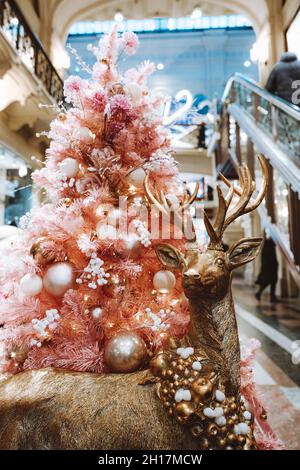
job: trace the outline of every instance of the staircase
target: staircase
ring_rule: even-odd
[[[260,206],[259,211],[261,226],[268,231],[280,250],[287,270],[291,275],[296,285],[300,289],[300,171],[300,108],[291,104],[269,93],[256,82],[239,74],[235,74],[227,82],[222,99],[220,114],[217,119],[217,125],[214,133],[219,137],[215,147],[216,155],[216,163],[220,168],[229,159],[237,166],[243,163],[247,163],[254,179],[256,175],[256,153],[263,153],[268,160],[271,180],[265,204]],[[257,180],[257,187],[261,183]]]

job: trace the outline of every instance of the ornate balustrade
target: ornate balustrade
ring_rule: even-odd
[[[283,150],[285,154],[292,158],[296,165],[300,167],[300,108],[283,100],[278,97],[271,94],[261,87],[254,81],[247,78],[239,74],[235,74],[229,80],[224,91],[223,100],[232,104],[236,104],[249,116],[253,119],[255,124],[263,131],[267,133],[278,146]]]
[[[16,4],[13,0],[0,0],[0,31],[4,36],[16,53],[19,59],[35,76],[41,83],[51,97],[58,103],[63,100],[63,82],[54,67],[38,39],[31,30],[24,16]]]
[[[299,219],[300,209],[300,108],[273,95],[261,87],[254,81],[236,73],[228,81],[224,91],[222,103],[222,111],[219,117],[219,124],[220,138],[217,150],[217,163],[223,163],[230,156],[234,164],[246,162],[255,178],[255,153],[260,152],[267,157],[271,176],[265,206],[261,205],[258,211],[261,221],[261,225],[268,230],[280,251],[296,284],[300,288],[299,241],[299,230],[297,224]],[[281,189],[280,181],[284,183]],[[256,181],[259,189],[260,182]]]

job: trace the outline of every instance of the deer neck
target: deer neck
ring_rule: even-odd
[[[227,382],[232,393],[239,393],[240,385],[240,352],[237,326],[231,290],[230,288],[222,300],[216,300],[197,298],[190,300],[190,315],[191,315],[189,336],[193,346],[204,350],[210,360],[220,365],[221,373]]]

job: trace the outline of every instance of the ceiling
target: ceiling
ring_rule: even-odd
[[[239,13],[245,15],[252,22],[254,29],[259,30],[266,20],[268,15],[267,0],[238,0],[207,0],[203,1],[199,0],[71,0],[51,0],[47,2],[47,15],[52,17],[52,24],[55,31],[62,39],[66,38],[69,29],[71,25],[80,20],[109,20],[113,19],[116,10],[121,10],[125,17],[129,19],[136,19],[156,17],[180,17],[189,16],[192,12],[195,6],[200,6],[204,15],[218,15],[234,13]],[[42,0],[40,5],[46,4]]]

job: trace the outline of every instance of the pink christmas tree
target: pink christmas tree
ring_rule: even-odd
[[[89,81],[71,75],[65,82],[65,101],[70,104],[69,110],[62,109],[52,123],[49,133],[51,142],[46,154],[45,166],[33,174],[35,186],[46,189],[48,202],[24,217],[21,225],[24,232],[3,259],[0,271],[0,289],[2,296],[0,311],[0,339],[3,349],[1,372],[17,373],[23,370],[50,366],[72,370],[102,373],[114,369],[114,365],[105,360],[105,348],[110,340],[125,331],[139,342],[139,362],[128,364],[128,371],[142,366],[143,361],[162,345],[168,336],[180,337],[186,333],[189,319],[187,305],[182,296],[180,274],[162,270],[153,248],[162,240],[160,233],[156,238],[151,235],[149,225],[149,204],[145,214],[145,206],[148,202],[143,189],[144,177],[149,174],[149,184],[166,196],[170,206],[180,204],[186,196],[186,191],[179,178],[176,164],[170,153],[170,142],[167,130],[162,126],[161,99],[149,92],[146,81],[155,68],[152,63],[146,62],[122,74],[118,69],[118,59],[121,54],[133,55],[138,45],[138,40],[134,33],[128,32],[120,36],[115,29],[111,34],[104,36],[94,50],[97,59]],[[176,237],[174,226],[170,233],[171,244],[184,249],[184,238]]]

